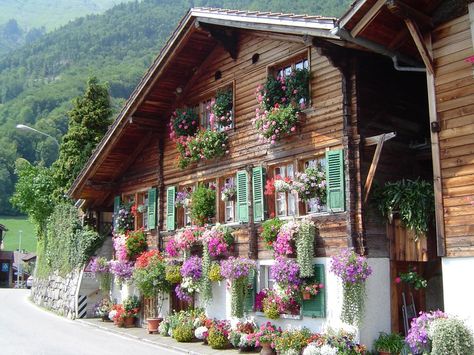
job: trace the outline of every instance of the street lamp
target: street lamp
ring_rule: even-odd
[[[52,139],[58,147],[59,149],[60,145],[56,138],[44,132],[38,130],[29,126],[21,124],[17,124],[16,127],[17,129],[34,131],[35,132],[42,135],[46,136]]]

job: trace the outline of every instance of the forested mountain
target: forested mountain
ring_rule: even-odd
[[[21,156],[32,162],[49,165],[57,158],[57,149],[53,141],[36,134],[16,130],[14,125],[21,123],[35,127],[60,139],[67,129],[66,112],[70,106],[71,99],[80,94],[90,76],[95,75],[99,80],[108,82],[115,110],[124,102],[181,18],[189,8],[198,6],[318,14],[329,16],[339,16],[352,0],[294,0],[290,2],[282,0],[145,0],[119,4],[101,15],[90,15],[80,18],[17,49],[0,59],[0,214],[14,213],[8,201],[15,180],[13,168],[15,159]]]

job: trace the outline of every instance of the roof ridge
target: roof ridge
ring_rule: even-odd
[[[205,7],[194,7],[190,9],[191,12],[195,11],[199,11],[213,13],[218,13],[230,15],[240,15],[247,16],[264,17],[264,16],[276,18],[288,18],[297,19],[316,20],[320,19],[325,20],[332,20],[337,18],[333,17],[318,15],[303,14],[289,13],[276,12],[268,11],[248,10],[230,9],[225,8]]]

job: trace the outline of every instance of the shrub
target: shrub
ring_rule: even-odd
[[[215,328],[211,328],[209,331],[208,339],[208,344],[214,349],[224,349],[228,347],[229,345],[229,341],[226,336],[225,334],[224,334],[219,330]]]
[[[173,337],[176,341],[181,342],[191,342],[194,338],[194,330],[192,324],[187,323],[183,323],[175,328],[173,331]]]
[[[375,350],[380,351],[388,352],[392,354],[399,354],[402,350],[404,346],[404,338],[400,334],[396,333],[387,334],[382,332],[379,336],[374,343]]]
[[[197,225],[201,226],[210,221],[215,216],[216,212],[216,193],[215,189],[209,188],[202,185],[199,185],[195,192],[193,192],[191,200],[191,218]]]
[[[473,335],[471,332],[461,320],[456,318],[438,318],[433,321],[428,332],[432,342],[432,348],[431,355],[449,355],[474,354],[474,342]]]

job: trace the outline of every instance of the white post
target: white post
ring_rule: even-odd
[[[18,258],[17,273],[17,288],[20,288],[20,282],[19,282],[21,267],[21,262],[20,258]],[[21,253],[21,246],[22,234],[22,230],[19,230],[19,247],[18,252]]]

